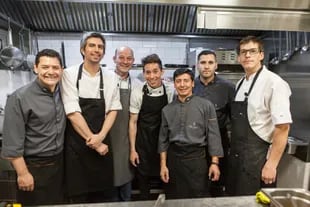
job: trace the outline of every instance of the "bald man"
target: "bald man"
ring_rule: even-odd
[[[125,46],[115,49],[115,54],[113,58],[115,65],[115,72],[117,76],[118,80],[118,87],[120,91],[120,98],[122,106],[122,110],[117,112],[118,114],[114,124],[110,132],[112,139],[112,148],[114,160],[114,184],[117,189],[117,194],[116,196],[118,201],[129,201],[131,197],[131,181],[133,178],[133,170],[129,159],[130,151],[128,134],[129,116],[129,107],[130,95],[132,88],[136,84],[138,80],[131,78],[129,72],[134,62],[134,54],[132,49],[128,47]]]

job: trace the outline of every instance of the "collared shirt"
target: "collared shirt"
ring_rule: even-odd
[[[170,143],[173,143],[185,146],[187,145],[192,146],[204,146],[208,145],[208,151],[211,156],[223,156],[223,151],[219,129],[217,121],[216,114],[213,104],[209,101],[203,98],[194,95],[186,99],[184,103],[180,102],[178,99],[169,104],[163,108],[162,113],[162,120],[159,137],[158,148],[158,153],[162,152],[167,151]]]
[[[130,74],[124,79],[120,77],[116,72],[115,74],[117,77],[117,81],[118,81],[117,85],[119,89],[128,89],[133,90],[133,89],[141,84],[143,83],[139,80],[139,79],[131,77]]]
[[[100,98],[99,86],[100,84],[100,72],[98,71],[96,75],[92,77],[83,67],[82,77],[79,81],[79,90],[77,89],[76,84],[78,75],[79,65],[78,65],[65,69],[64,72],[61,84],[62,97],[66,114],[69,114],[75,112],[81,112],[81,109],[79,105],[79,97],[86,98]],[[120,104],[119,90],[117,86],[118,82],[118,78],[113,71],[102,70],[103,75],[104,95],[106,107],[106,112],[113,110],[118,110],[122,109],[121,102]]]
[[[248,108],[247,108],[249,123],[253,130],[259,137],[268,142],[272,142],[272,134],[274,130],[275,125],[288,123],[292,123],[292,120],[290,110],[290,103],[289,99],[291,92],[289,85],[282,78],[276,74],[270,71],[264,66],[256,81],[250,94],[248,98]],[[235,101],[243,101],[245,98],[245,93],[247,93],[252,83],[256,73],[250,76],[248,80],[244,79],[244,80],[237,94],[236,93]],[[237,87],[238,86],[241,80],[237,83]]]
[[[142,103],[143,95],[144,95],[143,88],[143,87],[146,83],[142,84],[140,84],[132,90],[130,101],[130,112],[133,113],[138,114],[140,111]],[[164,95],[164,90],[163,85],[165,85],[166,89],[166,93],[168,98],[168,103],[171,103],[174,97],[174,88],[172,84],[167,83],[163,83],[160,87],[154,89],[147,85],[148,91],[148,96],[156,97]]]
[[[64,134],[66,119],[60,95],[59,87],[57,87],[54,93],[41,86],[37,78],[36,80],[17,90],[8,97],[5,109],[5,114],[3,136],[2,157],[39,156],[51,156],[59,154],[63,150]]]
[[[195,80],[195,85],[193,91],[195,95],[203,97],[207,99],[213,103],[217,113],[217,116],[220,128],[225,128],[228,122],[230,113],[230,105],[234,98],[234,93],[235,89],[234,85],[230,82],[222,78],[215,75],[214,79],[206,85],[202,82],[201,81],[199,75]]]

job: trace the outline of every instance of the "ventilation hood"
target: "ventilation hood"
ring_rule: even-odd
[[[207,0],[154,0],[122,1],[116,0],[112,1],[98,0],[5,0],[0,0],[0,25],[3,29],[7,29],[6,26],[7,19],[10,18],[11,22],[29,29],[36,32],[66,32],[99,31],[106,33],[138,33],[161,34],[197,35],[208,36],[242,36],[250,34],[259,35],[266,31],[280,30],[295,31],[310,31],[310,0]]]

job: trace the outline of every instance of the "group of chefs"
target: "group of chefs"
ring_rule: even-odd
[[[289,98],[291,94],[288,84],[277,75],[270,71],[262,64],[264,57],[263,41],[253,36],[246,37],[241,40],[237,49],[239,61],[245,72],[245,76],[235,85],[215,74],[217,67],[216,53],[210,50],[204,50],[198,55],[196,67],[200,74],[196,79],[192,70],[182,68],[175,71],[173,75],[173,84],[163,81],[163,69],[161,59],[155,53],[142,58],[144,84],[130,76],[129,72],[134,62],[134,51],[126,46],[116,48],[114,57],[115,71],[100,68],[100,62],[104,56],[106,43],[102,33],[90,32],[83,35],[80,46],[83,63],[64,70],[59,52],[46,48],[36,55],[34,70],[38,77],[34,81],[12,93],[8,98],[6,103],[1,157],[10,160],[17,176],[17,201],[25,205],[127,201],[131,199],[132,181],[135,176],[140,192],[141,199],[150,199],[151,179],[161,180],[167,199],[210,197],[210,185],[222,186],[222,196],[254,195],[261,187],[276,187],[277,167],[286,146],[291,119]]]

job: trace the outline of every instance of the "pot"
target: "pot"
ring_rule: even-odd
[[[0,61],[6,66],[12,70],[20,66],[24,61],[24,54],[21,50],[16,47],[13,46],[12,35],[12,31],[9,23],[8,34],[8,46],[2,49],[0,53]]]

